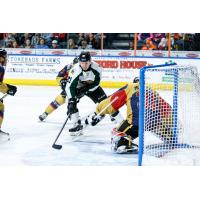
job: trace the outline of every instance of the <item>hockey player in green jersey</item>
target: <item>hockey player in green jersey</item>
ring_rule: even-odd
[[[72,70],[70,70],[69,75],[68,81],[66,87],[66,93],[69,100],[68,101],[68,113],[70,116],[73,123],[73,127],[69,129],[69,132],[71,132],[71,135],[76,135],[79,131],[83,129],[83,124],[82,126],[81,121],[79,118],[79,112],[77,106],[78,101],[85,95],[91,99],[95,104],[98,103],[107,98],[106,94],[100,85],[101,78],[102,74],[102,69],[100,65],[95,62],[91,60],[91,56],[89,52],[85,51],[87,52],[82,52],[79,56],[79,63],[76,64]],[[119,111],[116,112],[111,115],[117,120],[115,121],[121,122],[123,119]]]

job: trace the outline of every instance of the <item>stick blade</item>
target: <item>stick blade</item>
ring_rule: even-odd
[[[53,148],[59,150],[62,148],[62,145],[53,144],[52,147]]]

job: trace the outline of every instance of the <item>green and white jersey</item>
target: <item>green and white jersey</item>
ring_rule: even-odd
[[[87,87],[88,91],[92,91],[96,90],[99,86],[101,80],[102,70],[101,66],[95,62],[93,61],[91,61],[91,63],[87,71],[83,71],[83,70],[79,64],[78,62],[69,72],[69,76],[68,81],[66,88],[67,96],[69,98],[71,98],[76,96],[77,89],[84,87]]]

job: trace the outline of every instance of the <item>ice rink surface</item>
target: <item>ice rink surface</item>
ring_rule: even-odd
[[[66,104],[65,104],[58,108],[55,112],[48,116],[45,122],[39,122],[38,116],[43,113],[47,105],[60,93],[60,87],[38,86],[18,86],[18,91],[15,96],[8,96],[4,99],[5,109],[5,114],[2,129],[3,130],[10,133],[10,141],[5,140],[5,138],[0,137],[0,166],[130,166],[137,165],[137,155],[132,154],[122,155],[112,153],[110,149],[110,138],[112,128],[116,126],[115,124],[111,122],[109,116],[105,118],[95,127],[88,127],[84,132],[84,136],[73,142],[69,134],[68,130],[72,125],[70,121],[67,124],[57,143],[63,145],[62,150],[56,150],[51,147],[61,128],[66,118]],[[85,116],[95,110],[95,105],[88,97],[83,97],[78,105],[81,117]],[[126,105],[120,111],[125,118],[126,113]],[[111,93],[117,89],[105,89],[107,94],[113,94]]]

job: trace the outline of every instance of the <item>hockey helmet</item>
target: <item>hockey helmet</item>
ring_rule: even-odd
[[[3,58],[7,57],[7,51],[3,49],[0,49],[0,57],[4,57]]]
[[[89,52],[87,51],[83,52],[82,51],[80,55],[79,56],[79,61],[82,62],[86,62],[91,61],[91,56]]]
[[[74,65],[79,62],[78,56],[77,58],[76,56],[73,60],[73,63]]]
[[[135,77],[133,81],[133,83],[139,83],[139,77]]]

